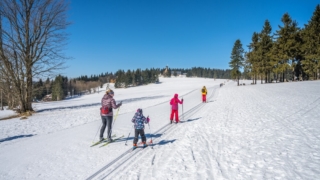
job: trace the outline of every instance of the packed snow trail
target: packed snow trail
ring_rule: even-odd
[[[133,151],[130,148],[122,154],[117,157],[112,161],[87,178],[88,180],[95,179],[101,179],[106,178],[112,173],[116,171],[120,168],[124,167],[128,165],[127,162],[139,155],[141,151],[146,150],[140,148]],[[164,137],[168,136],[171,132],[172,131],[178,127],[175,123],[172,124],[166,123],[163,127],[152,133],[155,134],[159,134],[159,136],[155,137],[153,137],[153,141],[152,148],[158,144],[163,144],[163,141],[160,140]],[[182,104],[180,107],[180,114],[179,118],[182,122],[178,124],[180,126],[181,123],[184,123],[190,121],[190,119],[186,120],[186,121],[182,119],[187,118],[188,118],[192,116],[192,115],[196,113],[196,111],[203,107],[206,103],[199,102],[201,103],[195,105],[194,107],[188,108],[189,110],[183,113],[182,114],[181,108],[182,110]],[[184,95],[185,100],[184,104],[188,99],[196,102],[189,102],[189,107],[198,101],[196,97],[200,93],[197,91],[192,91],[189,93]],[[208,88],[209,92],[211,92],[208,96],[207,100],[209,103],[211,98],[212,100],[215,94],[218,89],[218,88],[217,84],[216,86]],[[146,137],[150,139],[150,135],[149,133],[149,137]]]
[[[320,174],[320,131],[320,112],[320,94],[306,94],[309,98],[305,98],[300,95],[301,91],[294,90],[285,94],[282,92],[288,84],[271,84],[273,85],[238,87],[226,86],[220,91],[217,100],[213,103],[208,103],[189,119],[197,119],[181,125],[162,141],[168,142],[154,147],[154,150],[143,151],[130,162],[130,166],[126,166],[111,175],[107,179],[202,179],[317,179]],[[272,95],[277,92],[281,93],[281,97]],[[297,89],[304,90],[302,87]]]
[[[0,156],[1,162],[7,162],[0,169],[0,179],[70,179],[84,179],[110,161],[132,147],[124,145],[126,138],[102,148],[98,148],[90,147],[93,141],[93,137],[102,124],[99,115],[99,107],[90,106],[77,109],[65,109],[42,112],[31,117],[26,121],[13,120],[1,122],[2,127],[8,135],[21,134],[32,134],[32,137],[10,140],[6,140],[0,144]],[[145,97],[157,95],[163,97],[159,99],[143,100],[130,103],[124,104],[113,128],[113,133],[118,136],[127,135],[132,128],[131,120],[136,109],[142,107],[145,115],[150,115],[152,123],[151,129],[155,131],[169,122],[170,107],[169,102],[174,93],[179,93],[180,96],[184,96],[185,101],[184,108],[185,112],[201,101],[200,90],[203,84],[210,84],[215,85],[221,82],[208,79],[178,79],[181,85],[178,87],[175,79],[164,79],[163,84],[137,87],[138,88],[121,89],[117,90],[117,101],[125,99],[131,99],[135,97]],[[95,103],[100,101],[103,94],[94,94],[91,96],[85,96],[82,98],[96,97]],[[72,100],[78,105],[83,100],[80,98]],[[194,98],[189,99],[190,94],[196,94],[195,100]],[[132,144],[132,137],[129,137],[128,144]],[[50,109],[49,103],[42,109]],[[57,107],[59,103],[55,102],[52,104]],[[149,132],[147,129],[146,133],[147,137]],[[71,168],[73,171],[66,171]],[[67,103],[73,107],[72,103]],[[12,128],[4,128],[8,126]]]

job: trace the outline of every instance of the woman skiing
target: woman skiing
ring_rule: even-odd
[[[206,100],[207,90],[205,86],[203,86],[202,90],[201,88],[202,98],[202,102],[204,103],[208,102]]]
[[[148,146],[147,145],[146,142],[146,138],[144,130],[144,124],[150,123],[148,122],[150,121],[149,117],[146,118],[143,114],[142,110],[140,107],[135,114],[131,121],[134,123],[135,135],[133,142],[133,149],[137,148],[137,144],[139,135],[140,135],[142,140],[143,146],[144,147]]]
[[[175,120],[177,124],[179,122],[178,109],[178,103],[181,104],[183,104],[183,99],[180,101],[178,98],[178,94],[175,94],[173,98],[172,98],[170,102],[171,108],[170,122],[172,125],[173,117],[174,116],[175,116]]]
[[[116,104],[116,103],[113,97],[114,97],[114,92],[110,89],[108,90],[107,90],[101,101],[101,106],[103,106],[99,109],[101,109],[100,113],[103,125],[102,126],[100,130],[100,141],[103,141],[104,139],[103,137],[106,126],[108,126],[108,130],[107,131],[108,135],[107,136],[108,142],[112,142],[111,134],[113,117],[113,110],[111,109],[116,109],[120,107],[122,105],[121,101],[119,104]]]

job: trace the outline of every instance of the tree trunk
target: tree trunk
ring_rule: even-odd
[[[272,83],[271,78],[271,73],[270,70],[268,74],[269,82],[270,83]]]
[[[27,81],[26,96],[26,100],[25,104],[26,102],[25,106],[26,108],[24,112],[29,111],[33,111],[32,104],[32,88],[33,90],[32,85],[32,70],[31,65],[27,71]]]
[[[269,73],[265,72],[265,83],[268,83],[268,74]]]
[[[255,83],[253,84],[257,84],[257,74],[255,74]]]

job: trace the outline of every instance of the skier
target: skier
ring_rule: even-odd
[[[172,125],[173,120],[173,116],[175,116],[175,119],[176,123],[179,123],[178,108],[178,103],[183,104],[183,99],[180,101],[178,98],[178,94],[174,94],[174,96],[171,100],[170,102],[171,108],[170,122]]]
[[[202,98],[202,102],[204,103],[208,102],[206,100],[207,90],[205,86],[203,86],[202,90],[201,88]]]
[[[119,108],[122,104],[122,102],[121,102],[118,104],[116,104],[116,103],[113,97],[114,97],[114,92],[110,89],[108,90],[107,90],[101,101],[101,106],[103,106],[99,109],[101,110],[100,113],[103,125],[102,126],[100,130],[100,141],[103,141],[104,139],[103,137],[106,126],[107,124],[108,128],[107,131],[108,135],[107,136],[108,142],[112,142],[111,133],[113,117],[113,109],[115,109]]]
[[[143,146],[144,147],[148,146],[147,145],[146,142],[146,138],[144,130],[144,122],[145,124],[149,123],[150,120],[148,116],[147,119],[143,114],[142,110],[140,107],[135,114],[131,121],[134,123],[135,135],[133,142],[133,149],[137,148],[138,136],[140,135],[142,140]]]

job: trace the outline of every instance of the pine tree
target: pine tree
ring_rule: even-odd
[[[239,39],[235,41],[234,46],[232,50],[231,57],[231,62],[230,60],[229,65],[231,68],[231,77],[237,79],[238,87],[239,85],[239,81],[241,74],[240,69],[242,68],[244,59],[243,55],[244,51],[242,47],[241,41]]]
[[[295,67],[297,63],[298,59],[297,59],[299,52],[300,54],[300,49],[299,49],[301,45],[299,39],[299,29],[296,22],[292,20],[288,13],[285,13],[282,18],[281,20],[283,24],[283,27],[279,26],[280,30],[276,31],[277,39],[275,43],[274,42],[275,47],[272,50],[273,60],[273,64],[277,64],[276,66],[276,70],[273,71],[277,73],[280,71],[282,72],[282,82],[284,79],[286,69],[290,69],[292,73],[292,80],[294,80],[294,76]]]
[[[305,27],[304,31],[303,32],[303,38],[305,43],[303,47],[305,54],[305,58],[302,62],[301,60],[302,67],[305,73],[307,74],[308,78],[317,79],[318,79],[318,75],[320,68],[320,16],[320,5],[317,5],[315,10],[311,18],[311,19]]]
[[[52,100],[54,100],[58,101],[64,99],[63,84],[63,79],[61,75],[60,75],[56,77],[54,83],[53,82],[52,93]]]
[[[264,76],[265,80],[265,83],[267,83],[269,78],[268,78],[272,70],[271,53],[271,51],[273,44],[272,38],[270,34],[272,29],[270,24],[268,20],[266,20],[264,24],[263,29],[260,34],[261,42],[259,43],[261,55],[260,57],[261,59],[261,65],[260,67]]]

